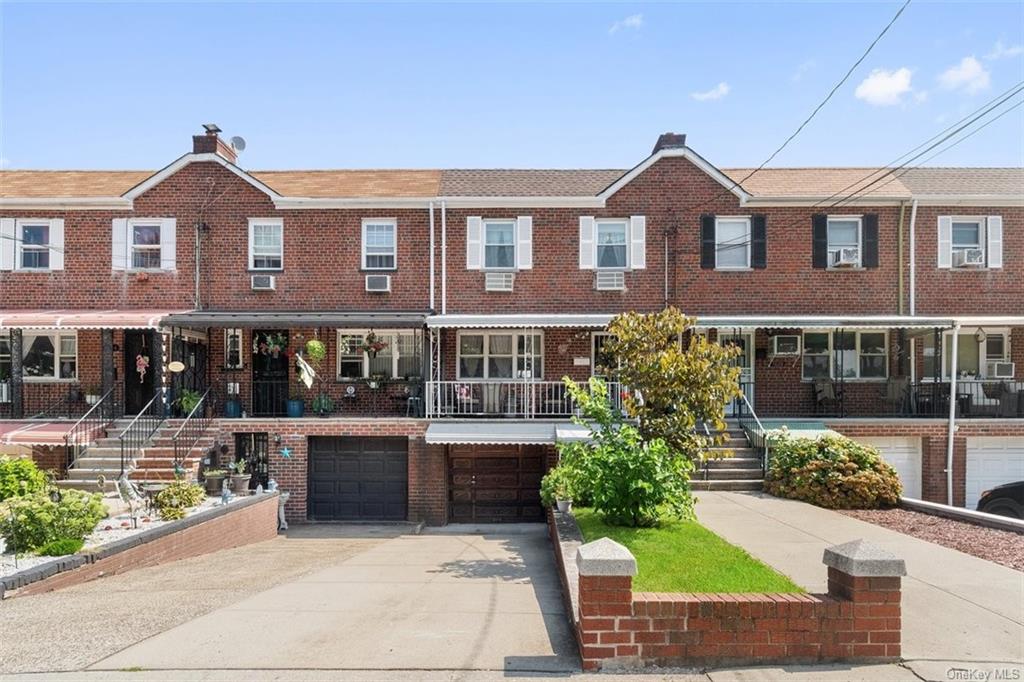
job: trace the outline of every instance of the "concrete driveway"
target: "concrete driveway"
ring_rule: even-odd
[[[347,670],[434,669],[529,671],[570,671],[579,668],[574,643],[563,608],[551,551],[543,525],[530,525],[483,533],[459,533],[457,529],[435,534],[403,535],[385,541],[332,566],[308,574],[213,611],[91,664],[90,669],[206,669],[299,668]]]
[[[924,680],[974,679],[1024,679],[1024,573],[812,505],[756,493],[700,493],[696,508],[699,520],[713,531],[786,574],[803,587],[815,592],[827,591],[826,570],[821,561],[824,547],[862,538],[890,550],[905,560],[908,574],[903,583],[903,637],[902,652],[906,665]],[[957,676],[956,670],[973,671],[974,677]],[[997,671],[1010,671],[1010,677],[995,678]],[[990,678],[976,677],[980,673],[992,673]]]

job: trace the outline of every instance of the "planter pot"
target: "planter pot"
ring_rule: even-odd
[[[214,477],[206,477],[204,482],[207,494],[215,496],[221,493],[224,479],[223,475]]]
[[[225,402],[224,411],[225,418],[240,418],[242,409],[240,400],[236,399],[232,399]]]
[[[366,383],[370,389],[375,389],[379,388],[379,382],[374,380],[370,380]]]
[[[561,513],[567,513],[571,511],[572,500],[556,500],[557,510]]]
[[[290,418],[299,418],[303,416],[305,406],[303,400],[293,400],[289,399],[287,402],[287,416]]]
[[[84,400],[89,405],[94,405],[99,402],[101,396],[94,394],[86,394]]]
[[[251,479],[251,474],[232,474],[230,477],[230,488],[235,495],[242,496],[249,494],[248,486]]]

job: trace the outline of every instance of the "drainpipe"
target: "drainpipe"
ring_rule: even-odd
[[[904,313],[904,232],[905,202],[901,201],[899,210],[898,233],[898,313],[901,317]]]
[[[952,346],[950,360],[951,364],[950,381],[950,387],[946,468],[947,502],[948,506],[953,506],[953,460],[956,411],[957,405],[956,395],[958,362],[958,339],[960,328],[960,323],[956,322],[953,327]]]
[[[667,309],[669,304],[669,236],[670,232],[666,228],[663,238],[663,267],[664,271],[663,294],[663,308]]]
[[[446,314],[447,308],[447,285],[446,266],[447,262],[446,229],[446,203],[443,199],[441,202],[441,315]]]
[[[918,202],[915,198],[912,203],[909,231],[909,254],[910,258],[909,265],[909,312],[910,316],[916,315],[915,296],[916,274],[916,245],[915,230]]]
[[[435,308],[435,231],[434,208],[434,202],[430,200],[429,205],[429,308],[432,312]]]
[[[194,278],[194,305],[197,310],[201,309],[200,300],[200,273],[201,251],[201,218],[195,222],[195,246],[194,253],[195,257]]]

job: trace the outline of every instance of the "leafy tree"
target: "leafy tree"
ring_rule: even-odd
[[[573,422],[590,427],[591,441],[558,443],[561,464],[549,476],[559,478],[548,482],[547,489],[562,482],[578,501],[590,505],[611,524],[631,526],[654,526],[664,516],[679,518],[693,518],[693,502],[689,488],[689,476],[694,466],[689,458],[679,456],[665,440],[659,438],[648,440],[611,405],[604,380],[591,378],[587,387],[579,385],[565,377],[564,384],[583,416],[573,418]]]
[[[607,356],[616,358],[617,368],[609,368],[629,390],[624,400],[624,406],[629,416],[637,419],[644,441],[663,440],[674,450],[695,459],[706,448],[720,439],[715,432],[710,437],[697,429],[699,422],[705,422],[713,432],[724,431],[724,407],[740,394],[739,384],[740,368],[733,363],[740,349],[711,342],[702,335],[691,333],[695,321],[673,307],[655,313],[645,314],[631,312],[617,315],[607,329],[614,336],[606,343]]]

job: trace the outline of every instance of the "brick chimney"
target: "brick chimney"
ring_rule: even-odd
[[[236,163],[237,159],[237,153],[231,146],[219,137],[221,130],[216,124],[204,124],[205,134],[193,136],[193,153],[198,154],[211,153],[218,154],[232,164]]]
[[[682,148],[686,146],[686,135],[669,132],[660,135],[652,151],[653,155],[663,149],[676,148]]]

